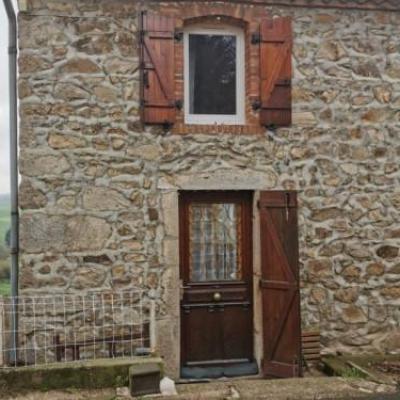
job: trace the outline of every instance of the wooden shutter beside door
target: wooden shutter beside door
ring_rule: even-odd
[[[170,17],[142,12],[141,17],[141,80],[142,122],[150,124],[164,124],[169,125],[174,123],[176,110],[175,99],[174,70],[175,52],[174,54],[175,19]]]
[[[260,31],[260,76],[261,88],[260,86],[261,98],[260,123],[265,126],[276,126],[274,127],[289,126],[291,123],[291,104],[292,100],[291,91],[292,63],[292,25],[290,17],[267,18],[261,22]]]
[[[297,198],[295,192],[272,191],[274,192],[261,192],[259,204],[260,216],[261,251],[261,279],[260,284],[262,295],[263,317],[263,332],[264,356],[262,368],[265,376],[284,377],[301,376],[301,335],[298,258]]]

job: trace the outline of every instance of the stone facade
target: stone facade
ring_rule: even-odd
[[[33,0],[19,4],[23,10],[19,17],[19,61],[21,210],[21,266],[20,285],[22,293],[65,292],[143,287],[150,297],[158,299],[162,348],[169,349],[179,335],[179,302],[177,189],[293,189],[299,191],[299,213],[302,317],[304,326],[319,325],[325,351],[398,351],[400,347],[400,43],[400,13],[372,11],[258,6],[271,13],[292,16],[294,29],[293,123],[291,128],[251,135],[203,134],[175,135],[156,127],[141,127],[139,115],[139,84],[137,39],[139,2],[131,1],[52,1]],[[179,364],[179,352],[169,356],[171,371]]]

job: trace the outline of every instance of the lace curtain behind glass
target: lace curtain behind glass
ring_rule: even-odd
[[[237,280],[241,278],[241,257],[240,253],[241,217],[241,206],[237,204],[225,203],[217,203],[213,204],[191,204],[189,212],[190,230],[190,274],[192,282],[196,282],[220,280]]]

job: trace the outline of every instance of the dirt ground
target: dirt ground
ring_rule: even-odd
[[[393,361],[386,360],[386,361],[371,363],[367,366],[374,372],[378,372],[376,373],[384,374],[389,378],[394,381],[398,381],[400,385],[400,361],[396,361],[392,360]]]
[[[313,377],[309,378],[278,380],[244,379],[236,380],[221,380],[205,383],[181,384],[177,386],[178,396],[167,397],[159,396],[145,396],[141,399],[200,400],[232,400],[236,399],[247,400],[324,400],[333,399],[337,400],[360,399],[385,399],[396,400],[400,399],[400,394],[394,386],[380,385],[366,380],[328,377]],[[112,389],[94,390],[90,391],[76,390],[53,391],[45,393],[41,392],[34,392],[16,395],[0,396],[0,399],[13,400],[123,400],[130,397],[123,397],[125,390],[118,389],[119,397],[116,390]]]

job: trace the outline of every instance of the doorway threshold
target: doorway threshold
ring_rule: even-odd
[[[197,382],[201,381],[206,382],[212,379],[226,378],[230,378],[242,376],[246,376],[257,375],[259,372],[257,363],[255,361],[251,362],[230,364],[229,365],[207,366],[186,366],[181,368],[181,376],[182,380],[196,381]]]

